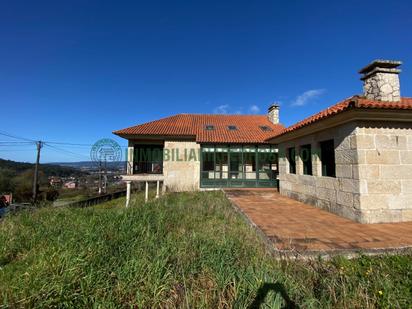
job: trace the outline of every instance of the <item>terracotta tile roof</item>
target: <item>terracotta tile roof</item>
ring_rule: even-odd
[[[301,121],[300,121],[293,125],[284,129],[281,133],[272,135],[272,138],[279,136],[309,125],[313,123],[332,116],[353,108],[362,109],[375,109],[412,110],[412,98],[401,98],[401,102],[392,102],[376,101],[367,99],[363,97],[357,96],[352,96],[324,110]]]
[[[120,130],[112,132],[115,134],[124,137],[136,135],[136,137],[149,135],[154,136],[194,137],[197,142],[206,143],[264,143],[270,137],[283,131],[284,127],[280,124],[276,125],[272,124],[268,119],[266,115],[219,115],[197,114],[180,114],[173,116],[150,122]],[[206,125],[213,125],[215,130],[206,130]],[[261,130],[260,126],[266,126],[270,128],[268,131]],[[227,126],[236,126],[236,130],[230,131]]]

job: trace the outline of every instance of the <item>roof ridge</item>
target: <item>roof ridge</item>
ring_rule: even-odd
[[[333,108],[338,106],[343,105],[346,103],[349,103],[352,99],[356,98],[355,103],[359,97],[358,95],[354,95],[352,96],[351,96],[339,101],[336,103],[327,107],[316,113],[304,118],[304,119],[301,120],[292,125],[291,125],[284,129],[287,130],[307,120],[323,113],[326,111],[333,109]]]
[[[275,135],[268,139],[269,140],[287,133],[301,128],[323,119],[345,111],[351,108],[370,108],[393,109],[408,109],[412,110],[412,98],[406,97],[401,97],[401,101],[391,102],[383,101],[371,100],[361,95],[353,95],[334,104],[312,115],[305,118],[286,128],[279,133]]]
[[[209,113],[181,113],[176,115],[186,115],[203,116],[230,116],[235,117],[239,116],[240,117],[244,116],[249,117],[253,116],[260,117],[265,117],[268,115],[266,114],[227,114]]]
[[[264,143],[274,133],[280,132],[285,127],[281,124],[274,124],[270,122],[267,116],[263,115],[203,114],[178,114],[124,129],[115,131],[114,134],[125,137],[134,136],[149,136],[151,135],[160,137],[173,136],[193,136],[197,142],[228,143]],[[216,128],[213,130],[205,130],[206,124],[212,124]],[[227,128],[231,125],[238,127],[238,130],[232,131]],[[272,130],[263,131],[260,126],[269,126]]]

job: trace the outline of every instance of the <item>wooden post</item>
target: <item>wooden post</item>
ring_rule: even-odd
[[[42,141],[38,141],[37,143],[36,141],[37,151],[37,156],[34,173],[33,186],[33,191],[32,200],[33,204],[36,204],[37,200],[38,190],[38,171],[40,159],[40,152],[43,145],[43,143]]]
[[[131,181],[126,181],[126,188],[127,186],[126,195],[126,208],[129,207],[130,200],[131,194]]]
[[[149,201],[148,200],[149,190],[149,185],[147,180],[145,183],[145,202]]]
[[[159,192],[160,186],[160,182],[158,179],[157,181],[156,195],[156,199],[159,198]]]

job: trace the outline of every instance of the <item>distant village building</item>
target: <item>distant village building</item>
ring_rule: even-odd
[[[50,186],[57,188],[61,188],[63,184],[63,180],[59,177],[53,176],[49,178],[49,182]]]
[[[69,181],[64,183],[64,187],[67,189],[76,189],[78,187],[77,182],[73,181]]]
[[[399,77],[401,61],[376,60],[361,70],[365,93],[350,97],[330,107],[287,128],[279,124],[279,106],[275,104],[270,107],[267,115],[218,115],[180,114],[113,132],[128,140],[127,174],[122,177],[127,183],[127,201],[130,200],[130,185],[132,181],[145,182],[154,181],[163,183],[163,188],[172,191],[202,190],[231,187],[240,188],[265,187],[278,187],[281,194],[316,206],[357,221],[366,223],[412,221],[412,98],[401,97]]]

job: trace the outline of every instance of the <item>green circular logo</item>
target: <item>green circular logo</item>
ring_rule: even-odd
[[[119,144],[112,139],[106,138],[105,139],[101,139],[96,142],[92,147],[90,154],[92,161],[99,162],[117,162],[122,160],[122,150]]]

